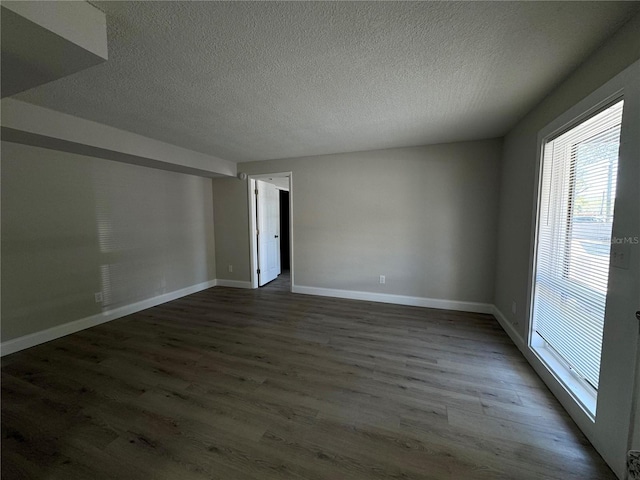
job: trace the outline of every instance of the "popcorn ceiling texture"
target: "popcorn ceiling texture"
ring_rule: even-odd
[[[109,2],[91,2],[107,14],[110,59],[106,63],[20,94],[15,98],[234,161],[249,161],[491,138],[501,136],[639,8],[636,2]]]

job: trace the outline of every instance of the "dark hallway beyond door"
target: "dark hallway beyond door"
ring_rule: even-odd
[[[280,190],[279,194],[280,194],[280,248],[281,270],[290,270],[290,242],[289,233],[290,229],[289,208],[289,191]]]

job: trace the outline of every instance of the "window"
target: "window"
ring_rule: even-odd
[[[537,242],[533,291],[532,326],[532,345],[543,358],[554,357],[554,361],[565,366],[594,397],[593,405],[586,407],[594,414],[599,377],[614,207],[623,101],[619,100],[563,133],[544,142],[537,226]]]

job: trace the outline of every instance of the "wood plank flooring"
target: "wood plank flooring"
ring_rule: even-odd
[[[2,479],[223,479],[227,480],[262,479],[611,479],[616,478],[518,352],[492,316],[299,295],[288,293],[284,278],[256,291],[216,287],[4,358],[2,369]]]

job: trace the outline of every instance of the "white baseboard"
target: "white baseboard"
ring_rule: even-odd
[[[34,346],[143,310],[214,286],[218,286],[247,289],[251,289],[251,282],[232,280],[218,279],[202,283],[135,303],[70,322],[38,332],[9,340],[0,344],[0,357]],[[294,293],[324,296],[431,308],[489,314],[493,314],[518,347],[524,352],[524,343],[521,337],[498,309],[494,305],[483,303],[447,300],[378,293],[300,286],[293,286],[292,291]]]
[[[558,363],[553,372],[545,365],[540,357],[527,344],[508,319],[494,304],[492,313],[502,327],[523,355],[529,364],[573,419],[582,431],[599,451],[598,440],[594,432],[594,423],[585,409],[580,403],[574,393],[570,393],[569,389],[566,388],[566,380],[572,377],[571,373],[567,370],[564,372],[560,371],[565,368]]]
[[[494,305],[492,305],[492,310],[491,312],[498,321],[501,326],[521,352],[527,357],[529,353],[525,343],[523,339],[520,334],[516,330],[511,322],[509,322],[505,315]]]
[[[358,300],[413,306],[479,313],[485,313],[489,314],[493,313],[493,305],[484,303],[435,299],[430,298],[368,292],[323,288],[317,287],[299,286],[295,285],[291,288],[293,293],[333,297]]]
[[[0,356],[4,356],[89,328],[171,301],[206,289],[217,285],[217,281],[214,279],[138,302],[110,310],[106,310],[98,314],[73,321],[44,330],[6,341],[0,344]]]
[[[250,281],[227,280],[225,279],[217,279],[217,286],[230,287],[234,288],[249,289],[253,288]]]

